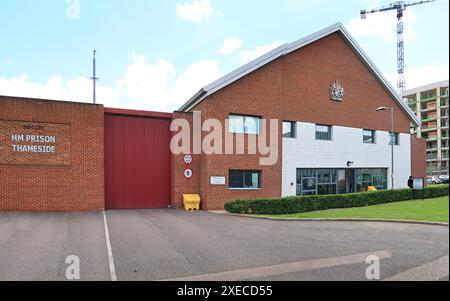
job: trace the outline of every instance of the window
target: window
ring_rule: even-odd
[[[363,133],[363,142],[369,144],[374,144],[375,142],[375,131],[371,130],[364,130]]]
[[[379,190],[383,190],[387,189],[387,169],[297,169],[297,195],[301,196],[312,195],[324,195],[345,194],[351,192],[355,192],[355,183],[356,185],[356,192],[367,191],[369,186],[374,186]]]
[[[367,191],[369,186],[374,186],[379,190],[383,190],[387,189],[387,169],[360,169],[356,171],[356,182],[357,192]]]
[[[261,188],[261,172],[259,171],[248,171],[232,170],[230,171],[229,182],[229,187],[232,189],[257,189]]]
[[[316,125],[316,140],[328,140],[328,141],[332,140],[332,128],[331,126],[321,125]]]
[[[390,146],[393,142],[393,145],[397,145],[396,146],[400,145],[399,137],[399,133],[394,133],[393,136],[391,132],[390,134],[391,138]]]
[[[283,138],[296,138],[296,122],[290,122],[287,121],[283,122]]]
[[[336,170],[332,169],[322,169],[317,171],[317,194],[320,195],[324,195],[337,194],[337,185]]]
[[[317,175],[316,170],[312,169],[298,169],[297,172],[297,194],[300,195],[316,195],[317,193]]]
[[[259,134],[260,132],[260,118],[258,117],[245,116],[237,115],[230,115],[229,120],[229,131],[230,133],[239,134]]]

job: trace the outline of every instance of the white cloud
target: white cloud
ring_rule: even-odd
[[[52,99],[68,101],[87,102],[85,103],[92,102],[92,82],[86,78],[78,77],[69,81],[65,82],[60,75],[55,75],[51,77],[43,84],[31,82],[26,74],[25,74],[8,79],[6,78],[0,78],[0,95],[17,96],[35,98]],[[118,95],[110,87],[99,85],[97,88],[97,98],[100,103],[111,106],[118,104]]]
[[[439,65],[426,65],[416,68],[408,68],[405,73],[406,77],[407,89],[411,89],[417,87],[444,80],[448,80],[449,76],[449,63]],[[394,88],[397,86],[397,73],[390,73],[386,75],[386,76]]]
[[[97,102],[112,107],[170,112],[177,109],[201,88],[220,77],[219,62],[212,60],[199,61],[189,65],[178,77],[174,66],[166,60],[160,58],[151,64],[146,61],[145,57],[134,54],[132,63],[125,70],[124,75],[111,86],[97,85]],[[27,75],[23,75],[10,78],[0,78],[0,95],[84,102],[88,103],[92,102],[92,81],[86,78],[78,77],[65,82],[60,75],[51,76],[45,83],[37,83],[30,81]]]
[[[275,41],[272,43],[257,47],[255,49],[251,50],[245,50],[241,51],[240,56],[240,58],[241,64],[245,64],[257,58],[258,58],[283,44],[281,41]]]
[[[122,96],[130,100],[128,107],[133,108],[168,111],[172,111],[177,109],[192,96],[202,87],[220,77],[219,65],[217,61],[212,60],[200,61],[194,63],[187,67],[186,70],[177,77],[175,69],[170,62],[163,60],[157,60],[155,64],[148,64],[143,57],[136,57],[133,63],[129,65],[123,78],[116,82]]]
[[[227,56],[234,53],[235,52],[240,48],[242,47],[243,43],[241,40],[235,37],[230,37],[226,38],[223,45],[221,49],[219,50],[221,54]]]
[[[197,22],[208,21],[212,16],[216,15],[220,15],[222,14],[220,10],[213,7],[210,0],[194,0],[191,2],[185,2],[184,4],[180,4],[176,5],[176,14],[181,18],[188,21]]]
[[[397,24],[396,11],[389,11],[387,12],[381,12],[367,15],[367,19],[362,19],[358,16],[347,23],[346,27],[353,36],[358,38],[359,37],[378,36],[384,40],[393,41],[397,41]],[[413,29],[416,18],[415,12],[410,11],[405,11],[404,15],[405,27],[404,38],[407,42],[417,36],[417,32]]]

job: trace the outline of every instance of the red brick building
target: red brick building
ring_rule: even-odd
[[[341,24],[337,24],[291,44],[284,45],[203,88],[174,114],[104,109],[100,106],[0,97],[0,210],[63,211],[100,209],[182,207],[182,194],[198,194],[202,197],[203,209],[223,209],[224,203],[231,200],[275,197],[295,195],[345,193],[360,191],[371,185],[381,189],[406,187],[408,176],[425,177],[425,143],[410,134],[411,123],[416,126],[420,123]],[[244,154],[204,154],[193,139],[195,131],[194,112],[201,113],[200,123],[213,119],[223,125],[222,139],[245,140]],[[274,154],[255,154],[250,151],[249,140],[264,137],[270,142],[269,132],[273,124],[265,130],[263,126],[265,120],[277,120],[276,159],[273,164],[262,165],[260,160]],[[190,148],[191,162],[185,162],[186,153],[170,154],[170,139],[180,132],[170,131],[171,121],[184,120],[191,128]],[[375,112],[380,107],[393,108],[395,116],[395,153],[394,182],[391,178],[390,114]],[[202,141],[208,138],[209,130],[197,132]],[[13,148],[20,142],[29,149]]]

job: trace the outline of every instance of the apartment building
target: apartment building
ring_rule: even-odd
[[[427,174],[430,176],[449,175],[449,94],[449,81],[447,80],[415,88],[407,91],[406,96],[409,107],[415,112],[417,116],[422,122],[422,126],[414,128],[413,133],[427,141]]]

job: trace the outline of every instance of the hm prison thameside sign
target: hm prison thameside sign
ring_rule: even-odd
[[[65,166],[70,165],[71,136],[70,125],[66,124],[35,123],[16,121],[0,121],[0,164],[5,165],[38,165],[47,166]]]

